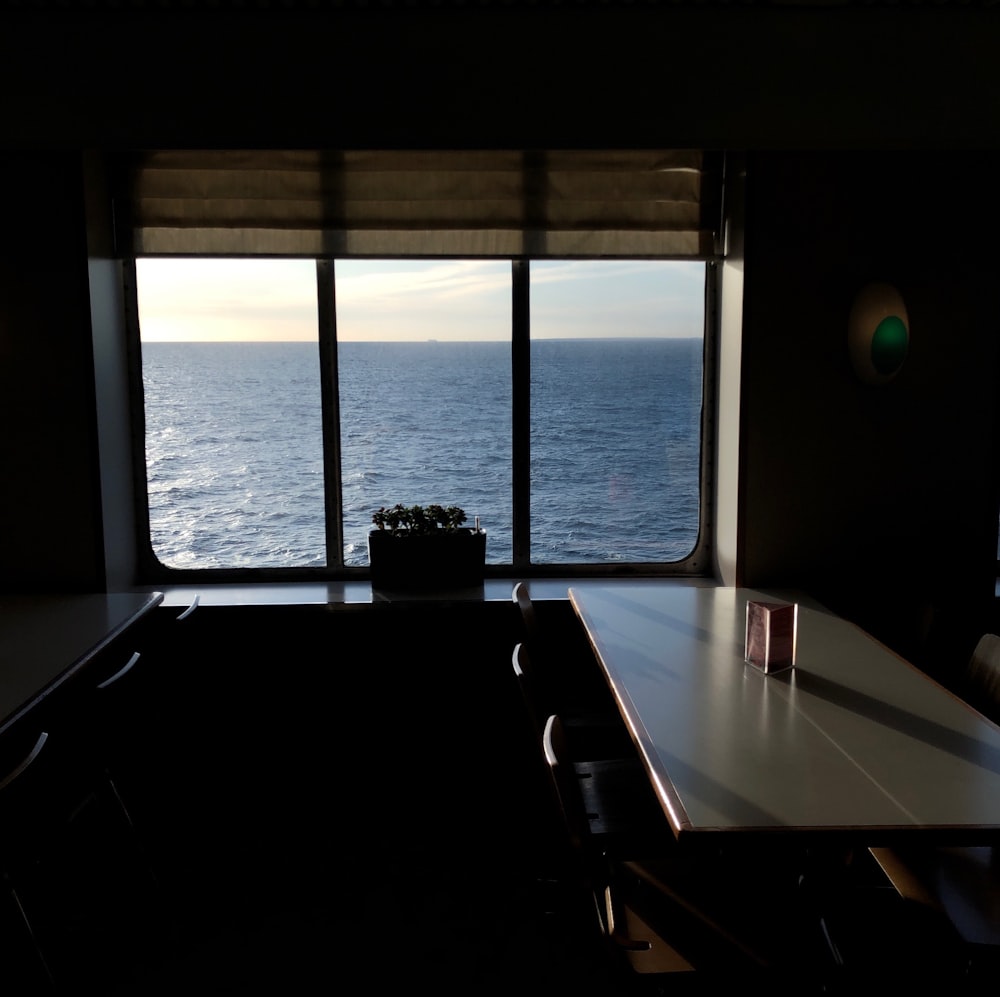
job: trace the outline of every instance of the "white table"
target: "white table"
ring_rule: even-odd
[[[793,595],[665,580],[570,588],[571,601],[587,633],[677,838],[692,840],[739,832],[770,836],[791,832],[831,836],[868,845],[897,841],[918,831],[932,840],[955,842],[1000,840],[1000,728],[853,625]],[[799,602],[796,667],[770,676],[745,661],[745,610],[747,600]]]
[[[0,597],[0,735],[48,695],[87,665],[118,636],[145,616],[163,600],[160,592],[144,593],[71,594],[61,595],[8,595]]]

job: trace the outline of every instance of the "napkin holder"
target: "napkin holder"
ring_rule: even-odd
[[[797,604],[751,601],[746,605],[746,645],[745,658],[747,662],[757,667],[768,675],[794,667],[797,620]]]

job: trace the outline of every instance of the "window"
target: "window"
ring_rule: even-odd
[[[137,260],[137,284],[145,413],[145,460],[151,549],[159,561],[169,568],[227,568],[326,565],[323,443],[315,265],[307,260]]]
[[[488,537],[488,558],[491,563],[511,562],[511,395],[510,264],[493,261],[337,261],[335,286],[345,564],[367,565],[366,537],[374,510],[394,503],[460,505],[470,518],[479,515]]]
[[[340,183],[331,202],[325,187],[319,225],[287,222],[306,200],[301,191],[269,206],[249,198],[229,199],[235,181],[213,159],[197,190],[222,190],[218,218],[183,217],[198,198],[162,197],[178,161],[169,156],[131,189],[134,309],[141,364],[145,501],[140,519],[148,525],[148,577],[200,573],[345,577],[366,571],[370,515],[383,504],[459,504],[488,531],[487,562],[499,573],[629,570],[699,573],[705,565],[708,504],[703,482],[712,440],[704,433],[713,351],[715,257],[695,224],[633,226],[601,220],[605,205],[567,206],[554,191],[589,185],[592,166],[570,162],[565,176],[544,162],[545,189],[528,184],[522,163],[489,182],[502,191],[512,176],[520,186],[501,212],[502,224],[432,224],[485,194],[470,188],[429,207],[412,191],[447,186],[436,159],[389,207],[370,208],[373,181],[382,196],[393,184],[364,173],[356,203]],[[665,172],[687,184],[693,168],[668,157]],[[483,162],[463,163],[457,182],[482,175]],[[394,215],[366,227],[354,217],[368,211]],[[640,192],[634,215],[646,214],[648,194]],[[231,214],[248,212],[256,213],[234,227]],[[292,170],[281,183],[302,183]],[[526,188],[540,204],[525,206]],[[580,226],[581,212],[598,218]]]
[[[640,261],[590,262],[544,262],[531,267],[531,553],[535,563],[674,562],[690,556],[698,539],[699,519],[705,265]]]

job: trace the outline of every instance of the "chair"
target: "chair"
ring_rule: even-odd
[[[26,909],[22,897],[23,890],[18,868],[23,848],[15,823],[4,827],[0,837],[0,874],[3,884],[4,905],[3,912],[4,962],[13,967],[13,985],[27,993],[41,993],[53,988],[55,983],[44,940],[40,938],[34,921]],[[33,744],[19,744],[17,750],[24,750],[23,756],[17,759],[7,750],[4,762],[6,769],[0,781],[0,816],[4,816],[2,803],[9,799],[16,781],[38,758],[48,739],[48,731],[39,730]]]
[[[5,916],[25,943],[18,946],[22,992],[31,993],[105,983],[144,941],[148,923],[139,912],[148,909],[146,869],[134,853],[131,825],[111,782],[95,777],[89,753],[68,736],[73,727],[61,725],[59,712],[45,717],[46,727],[8,731],[0,741],[3,774],[0,778],[0,871],[4,886]]]
[[[628,830],[622,821],[610,828],[600,807],[607,781],[598,771],[582,780],[569,754],[565,730],[558,715],[550,715],[543,730],[542,749],[549,770],[552,790],[562,818],[568,846],[567,886],[593,908],[599,935],[608,943],[610,955],[637,973],[686,973],[698,969],[738,973],[767,965],[763,958],[696,900],[698,869],[680,860],[668,825],[663,825],[656,859],[641,859],[645,828],[631,839],[635,852],[630,852]]]
[[[585,800],[578,771],[569,759],[564,729],[559,718],[554,715],[547,719],[541,743],[550,776],[554,799],[561,815],[569,847],[568,853],[569,867],[563,875],[563,885],[578,897],[586,907],[594,907],[591,925],[609,945],[609,952],[615,960],[623,959],[637,971],[643,972],[655,967],[660,971],[690,971],[693,967],[670,944],[656,934],[633,908],[622,902],[618,889],[612,890],[610,863],[606,862],[604,853],[593,845],[593,835],[604,837],[607,829],[603,814],[593,806],[600,796],[601,779],[588,778],[589,799]]]
[[[82,677],[79,692],[79,708],[72,712],[76,725],[72,733],[75,740],[89,747],[96,777],[110,783],[133,827],[137,842],[148,853],[151,871],[155,874],[154,843],[160,835],[165,805],[173,809],[171,799],[180,796],[186,780],[184,768],[171,753],[173,747],[164,744],[157,721],[164,711],[163,661],[171,659],[175,628],[194,614],[201,600],[197,594],[190,604],[176,616],[169,630],[156,630],[155,639],[147,635],[138,642],[157,649],[153,654],[137,650],[126,656],[129,647],[116,650]]]
[[[112,674],[96,677],[82,698],[81,708],[77,713],[80,725],[73,733],[79,740],[89,745],[96,777],[106,781],[117,798],[130,823],[138,833],[143,822],[141,800],[142,796],[136,789],[149,775],[148,770],[143,772],[144,752],[136,750],[136,733],[148,719],[146,696],[140,693],[141,681],[136,678],[142,671],[136,667],[142,655],[137,651],[130,656],[121,668]]]
[[[636,757],[635,748],[617,706],[597,670],[592,654],[582,645],[578,652],[555,647],[555,642],[539,624],[537,612],[524,582],[514,585],[512,600],[518,606],[524,626],[525,640],[516,645],[513,652],[513,666],[526,707],[539,737],[549,714],[558,712],[565,727],[573,755],[578,758]]]
[[[938,934],[950,944],[960,944],[965,950],[966,969],[977,971],[981,963],[990,962],[994,972],[1000,965],[1000,874],[992,848],[988,846],[966,847],[874,847],[871,852],[898,894],[908,903],[925,912],[926,919],[938,918]]]
[[[996,721],[1000,715],[1000,637],[989,632],[980,638],[965,669],[963,680],[963,691],[972,705]]]
[[[925,917],[938,919],[940,935],[947,945],[957,941],[963,948],[968,973],[973,976],[992,974],[1000,967],[1000,855],[994,847],[891,847],[871,848],[871,853],[898,894],[911,905],[925,912]],[[988,633],[980,638],[964,671],[961,690],[964,697],[981,712],[994,717],[1000,712],[1000,636]]]
[[[174,930],[174,909],[162,887],[144,831],[150,831],[152,822],[135,821],[132,803],[154,791],[143,783],[157,783],[135,738],[156,708],[154,689],[144,690],[138,652],[127,658],[105,655],[66,686],[68,694],[55,696],[0,737],[0,863],[8,914],[35,954],[28,972],[60,990],[85,980],[103,985],[149,954],[158,956],[167,949]]]
[[[629,743],[630,752],[624,755],[606,758],[591,757],[592,752],[581,758],[560,716],[559,721],[560,737],[564,739],[566,755],[586,807],[592,833],[601,836],[607,847],[616,847],[619,838],[625,838],[631,847],[641,846],[647,851],[655,851],[671,834],[669,826],[651,787],[648,777],[633,746]],[[512,666],[520,690],[536,753],[542,745],[548,715],[544,715],[536,696],[529,656],[525,644],[517,644],[512,655]],[[541,761],[546,761],[542,752]]]
[[[617,710],[597,713],[571,708],[570,716],[563,721],[575,757],[625,757],[637,759],[636,750],[623,720]],[[554,711],[560,696],[551,692],[546,677],[536,665],[534,655],[526,642],[518,642],[512,651],[512,666],[524,706],[535,734],[540,738],[547,717]]]

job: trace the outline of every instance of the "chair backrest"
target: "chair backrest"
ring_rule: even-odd
[[[570,843],[578,859],[585,861],[591,848],[589,819],[584,800],[569,753],[564,727],[558,715],[553,714],[547,718],[542,735],[542,747],[550,775],[553,789]]]
[[[973,695],[978,701],[976,705],[995,714],[1000,712],[1000,637],[988,632],[980,638],[967,666],[966,679]]]
[[[691,965],[674,945],[673,935],[678,935],[694,951],[710,950],[716,961],[727,944],[721,930],[689,901],[682,898],[666,884],[646,877],[639,892],[626,881],[636,881],[632,863],[612,862],[593,836],[584,796],[568,753],[564,727],[558,715],[552,714],[546,721],[543,737],[543,749],[568,838],[577,887],[589,895],[602,934],[638,973],[674,972],[692,969]],[[671,930],[662,936],[653,921],[658,919]],[[744,965],[746,958],[740,945],[735,953]],[[714,965],[713,959],[705,959],[705,966]]]
[[[535,645],[539,643],[541,636],[536,611],[531,599],[526,583],[522,581],[515,584],[512,593],[512,601],[518,606],[528,641]]]
[[[542,705],[537,679],[526,643],[520,642],[513,648],[512,659],[512,667],[526,712],[529,719],[536,744],[541,744],[544,726],[547,716]]]

